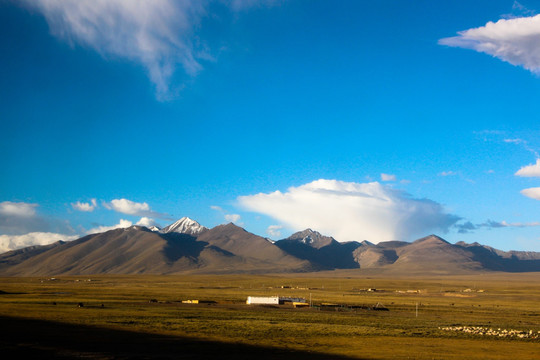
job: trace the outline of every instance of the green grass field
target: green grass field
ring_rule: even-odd
[[[332,273],[268,276],[235,275],[213,276],[109,276],[41,278],[0,278],[0,317],[7,319],[38,319],[57,323],[216,342],[226,344],[243,344],[315,354],[367,359],[504,359],[509,358],[540,359],[540,339],[536,338],[540,329],[540,274],[488,274],[450,277],[398,278],[360,276],[356,273]],[[298,309],[287,306],[249,306],[245,302],[248,295],[257,296],[277,295],[309,298],[315,307]],[[449,331],[440,328],[461,326],[527,331],[527,338],[478,335],[461,331]],[[380,311],[350,308],[344,305],[373,307],[377,303],[390,310]],[[211,304],[184,304],[180,301],[189,299],[216,301]],[[322,303],[333,303],[345,306],[325,309],[318,306]]]

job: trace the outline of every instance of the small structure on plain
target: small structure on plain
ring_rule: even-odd
[[[287,303],[304,303],[306,302],[304,298],[281,297],[277,296],[264,297],[248,296],[246,303],[247,304],[258,304],[273,305],[277,305]]]
[[[278,296],[264,297],[248,296],[246,303],[247,304],[273,304],[278,305],[279,303],[279,298]]]

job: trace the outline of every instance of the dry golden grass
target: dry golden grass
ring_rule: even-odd
[[[39,319],[64,323],[211,340],[229,343],[241,343],[372,359],[494,359],[501,358],[539,359],[540,339],[528,339],[488,337],[438,329],[447,326],[478,326],[495,328],[540,331],[540,274],[498,274],[413,278],[365,277],[353,272],[330,272],[316,274],[265,276],[236,275],[218,276],[123,276],[59,277],[55,281],[44,278],[0,278],[0,316]],[[371,306],[380,303],[391,311],[380,311],[344,308],[325,310],[318,308],[296,309],[285,307],[249,306],[244,304],[248,295],[259,296],[279,295],[304,297],[317,305],[323,302]],[[213,300],[217,304],[183,304],[179,301],[188,299]],[[85,303],[81,309],[77,303]],[[378,291],[363,291],[370,288]]]

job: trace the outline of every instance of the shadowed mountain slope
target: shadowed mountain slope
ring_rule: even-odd
[[[474,260],[482,264],[485,269],[498,271],[519,272],[538,271],[540,268],[540,253],[527,251],[512,251],[506,252],[495,249],[491,247],[479,244],[480,243],[467,244],[463,242],[458,242],[455,246],[463,249],[471,253]]]
[[[354,250],[360,246],[358,242],[340,243],[331,237],[323,236],[318,232],[308,229],[301,232],[298,232],[285,239],[276,242],[277,246],[284,251],[298,258],[307,260],[313,263],[321,269],[350,268],[358,268],[359,266],[355,260],[353,254]]]

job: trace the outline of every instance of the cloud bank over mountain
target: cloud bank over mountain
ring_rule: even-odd
[[[119,223],[115,225],[109,226],[98,226],[87,231],[86,233],[89,234],[100,233],[120,228],[127,228],[133,225],[131,221],[123,219],[120,219]]]
[[[0,235],[0,253],[5,252],[12,250],[26,247],[30,246],[41,245],[47,245],[56,242],[60,240],[67,241],[72,241],[80,237],[76,235],[69,235],[52,233],[40,232],[34,232],[26,234],[22,235]]]
[[[247,210],[268,215],[294,231],[316,226],[318,231],[332,236],[339,241],[357,241],[368,240],[375,243],[392,240],[411,240],[416,236],[434,231],[447,232],[454,224],[460,220],[458,216],[446,213],[442,205],[427,199],[416,199],[407,193],[376,182],[360,183],[321,179],[298,187],[291,187],[285,192],[278,191],[238,197],[239,206]]]

